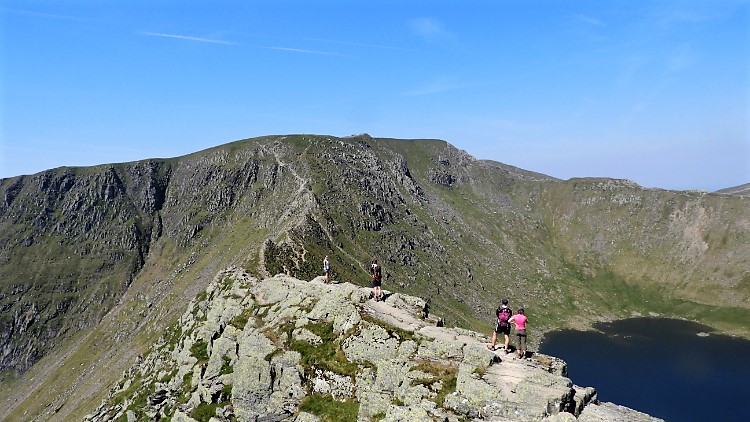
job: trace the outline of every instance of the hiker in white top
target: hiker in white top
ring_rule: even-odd
[[[323,270],[325,278],[325,283],[329,283],[330,266],[330,262],[327,255],[326,255],[323,260]]]

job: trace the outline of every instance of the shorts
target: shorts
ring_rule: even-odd
[[[503,328],[499,323],[496,323],[495,332],[497,333],[501,333],[507,335],[511,334],[510,333],[510,324],[506,324]]]
[[[381,279],[372,279],[372,286],[373,288],[377,287],[381,287]]]

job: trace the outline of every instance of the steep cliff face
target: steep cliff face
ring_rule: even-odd
[[[176,268],[175,262],[192,253],[195,246],[207,241],[204,231],[225,229],[233,218],[254,218],[252,230],[271,233],[271,228],[286,220],[279,206],[266,204],[291,203],[300,200],[291,189],[297,181],[282,175],[271,144],[260,142],[246,150],[233,152],[221,149],[167,161],[150,161],[79,169],[65,168],[0,181],[0,197],[4,198],[0,212],[0,346],[0,371],[10,369],[22,372],[69,335],[94,325],[113,307],[149,258],[153,247],[159,250],[150,256],[153,265]]]
[[[282,420],[310,421],[323,420],[448,421],[471,420],[560,421],[599,421],[608,420],[657,421],[641,412],[597,401],[595,389],[575,386],[567,376],[565,363],[553,357],[530,352],[524,357],[487,350],[484,336],[467,330],[441,327],[441,319],[431,316],[424,299],[395,293],[387,294],[384,302],[369,301],[370,289],[344,284],[324,284],[322,276],[308,282],[281,275],[260,281],[235,268],[220,272],[204,293],[191,302],[179,322],[135,365],[128,369],[100,406],[84,419],[92,421],[157,419],[168,418],[181,421]]]
[[[362,285],[369,284],[366,264],[375,257],[383,264],[386,289],[424,298],[448,325],[487,331],[493,310],[501,296],[532,308],[540,331],[648,312],[691,319],[711,309],[715,327],[727,332],[750,336],[750,198],[744,196],[644,189],[628,182],[606,179],[578,179],[564,181],[494,162],[478,160],[442,141],[296,135],[248,139],[178,158],[73,169],[64,168],[0,181],[0,397],[6,397],[5,405],[33,413],[33,396],[50,397],[51,402],[74,396],[94,400],[115,377],[101,368],[122,369],[179,317],[185,304],[204,289],[219,269],[237,265],[259,279],[280,273],[308,280],[319,274],[324,255],[330,256],[335,278]],[[96,385],[86,382],[82,366],[96,376]]]
[[[107,166],[96,169],[61,169],[0,181],[0,194],[4,198],[0,212],[0,266],[2,270],[0,291],[0,369],[13,368],[20,371],[27,369],[66,333],[95,325],[117,301],[142,266],[153,240],[159,236],[158,212],[161,208],[169,172],[161,162],[143,162],[127,167]]]

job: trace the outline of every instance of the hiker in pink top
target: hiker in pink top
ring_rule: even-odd
[[[525,315],[525,311],[523,307],[519,307],[516,314],[512,316],[509,320],[509,322],[515,325],[515,333],[518,339],[518,347],[519,357],[524,358],[526,353],[526,326],[527,318]]]

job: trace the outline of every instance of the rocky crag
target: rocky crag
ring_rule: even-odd
[[[325,284],[321,276],[308,283],[282,274],[261,281],[236,268],[220,272],[204,292],[191,302],[178,323],[126,372],[95,412],[85,417],[87,421],[127,420],[218,421],[319,421],[323,420],[444,421],[474,420],[509,421],[653,421],[657,419],[630,409],[597,400],[594,388],[575,386],[567,376],[565,363],[557,358],[530,352],[524,357],[486,349],[486,336],[467,330],[444,327],[423,299],[388,291],[384,302],[370,300],[370,290],[347,283]]]

